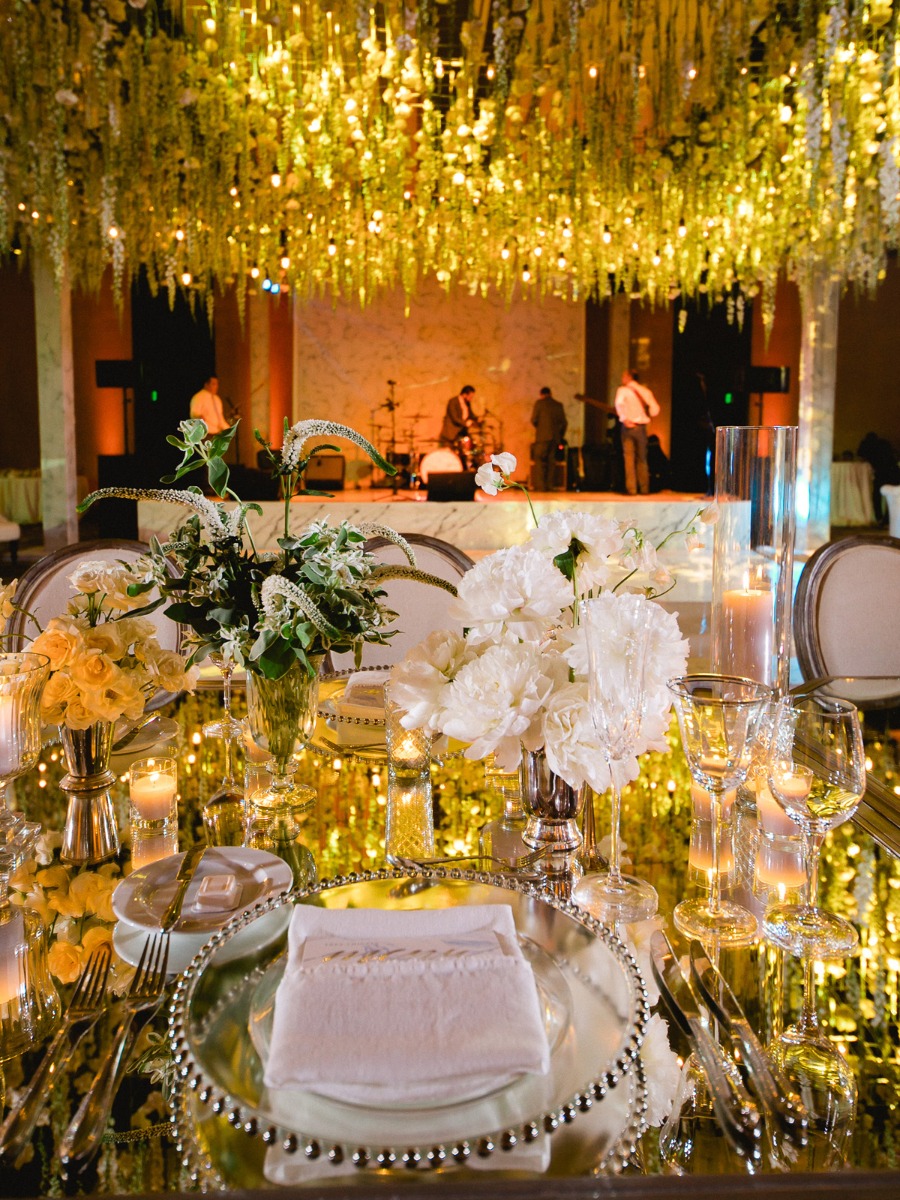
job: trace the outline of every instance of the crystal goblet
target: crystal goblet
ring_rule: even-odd
[[[780,702],[768,758],[767,783],[772,796],[802,831],[807,893],[802,904],[777,904],[768,909],[763,920],[766,938],[794,955],[819,958],[842,957],[853,952],[858,944],[858,933],[848,921],[819,907],[817,900],[818,863],[825,834],[852,816],[866,788],[865,752],[858,712],[852,703],[830,696],[787,697]]]
[[[709,885],[707,896],[681,901],[674,909],[674,921],[679,931],[703,941],[716,940],[721,944],[737,944],[752,940],[757,934],[757,918],[746,908],[721,896],[721,874],[719,870],[720,837],[723,795],[746,779],[756,724],[763,706],[773,694],[767,685],[737,676],[698,674],[672,679],[668,685],[674,697],[682,742],[693,781],[709,793],[711,826]]]
[[[0,807],[0,841],[8,842],[21,827],[21,822],[9,809],[9,786],[13,780],[25,774],[37,764],[41,747],[40,700],[50,672],[50,661],[47,656],[29,651],[0,653],[0,787],[4,792],[4,802]]]

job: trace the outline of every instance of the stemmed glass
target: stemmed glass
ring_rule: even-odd
[[[232,716],[232,678],[235,668],[234,660],[220,651],[210,653],[210,660],[219,670],[223,679],[223,715],[218,720],[206,723],[201,727],[205,737],[216,738],[223,738],[228,742],[236,740],[241,736],[243,725]]]
[[[857,930],[845,920],[817,906],[817,880],[820,851],[826,833],[853,815],[866,787],[865,752],[857,708],[849,702],[829,696],[806,696],[781,700],[768,756],[767,778],[772,797],[801,829],[807,880],[804,904],[778,904],[768,909],[763,920],[766,938],[794,955],[819,958],[842,957],[853,952],[858,944]]]
[[[795,1165],[804,1170],[835,1169],[844,1164],[848,1153],[855,1123],[858,1091],[855,1077],[845,1058],[826,1035],[820,1025],[815,1000],[814,961],[808,958],[804,963],[803,1004],[799,1019],[771,1042],[767,1051],[774,1064],[794,1086],[794,1090],[801,1096],[809,1117],[808,1142],[803,1158]]]
[[[640,595],[622,595],[613,621],[607,606],[600,607],[595,600],[583,600],[580,607],[588,655],[589,703],[592,721],[609,768],[612,803],[610,860],[607,872],[587,876],[577,886],[573,895],[578,905],[613,922],[632,922],[652,916],[658,908],[658,895],[650,883],[636,877],[622,874],[620,864],[620,821],[621,809],[620,776],[623,761],[633,754],[640,735],[647,699],[647,656],[652,614],[650,602]]]
[[[29,651],[0,653],[0,785],[4,793],[4,801],[0,808],[0,842],[9,843],[23,828],[23,822],[9,809],[9,786],[14,779],[25,774],[37,764],[41,747],[40,699],[49,675],[50,661],[47,656]]]
[[[675,908],[673,915],[676,926],[682,933],[705,942],[716,940],[721,944],[738,944],[752,939],[757,933],[757,918],[740,904],[722,898],[719,865],[723,795],[747,778],[755,729],[762,709],[773,693],[768,686],[742,677],[699,673],[671,680],[668,685],[674,696],[682,742],[693,781],[709,793],[711,821],[711,861],[708,896],[681,901]]]

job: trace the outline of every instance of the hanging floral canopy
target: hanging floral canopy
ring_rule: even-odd
[[[389,286],[414,293],[421,277],[519,296],[551,294],[575,300],[620,289],[662,300],[676,293],[762,294],[764,316],[770,320],[776,276],[826,264],[839,279],[873,286],[900,234],[900,49],[897,6],[886,0],[413,0],[308,2],[219,0],[175,10],[136,0],[0,0],[0,254],[45,254],[76,284],[94,288],[110,266],[119,289],[142,267],[153,286],[211,297],[217,287],[267,277],[299,296],[367,299]]]

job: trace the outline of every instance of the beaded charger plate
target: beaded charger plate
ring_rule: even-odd
[[[635,960],[622,942],[582,910],[523,881],[439,867],[413,874],[392,869],[323,882],[299,896],[303,902],[331,908],[419,909],[478,904],[507,904],[512,911],[520,939],[531,944],[531,961],[539,962],[539,993],[555,1007],[548,1020],[567,1024],[551,1032],[551,1065],[547,1077],[523,1077],[488,1094],[437,1107],[353,1106],[291,1088],[289,1100],[266,1089],[258,1043],[250,1033],[287,935],[249,965],[222,961],[229,939],[273,907],[293,903],[290,897],[277,898],[234,920],[207,943],[180,980],[174,997],[170,1034],[179,1076],[173,1103],[184,1164],[199,1181],[231,1187],[252,1187],[271,1181],[294,1185],[350,1170],[495,1168],[506,1171],[560,1175],[619,1170],[630,1156],[643,1127],[646,1091],[639,1055],[648,1016],[647,992]],[[541,993],[540,977],[554,979],[548,995]]]

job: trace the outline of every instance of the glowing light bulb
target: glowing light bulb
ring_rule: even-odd
[[[192,274],[188,271],[184,271],[181,276],[181,280],[184,286],[189,286],[192,281]]]
[[[250,269],[250,274],[251,278],[255,280],[259,277],[260,273],[259,267],[255,265]]]
[[[337,253],[337,248],[333,238],[330,238],[328,245],[328,254],[333,257]]]
[[[273,188],[277,188],[281,186],[282,180],[281,175],[276,172],[271,175],[271,185]]]
[[[291,262],[289,255],[283,255],[280,260],[280,265],[283,270],[289,270]]]

